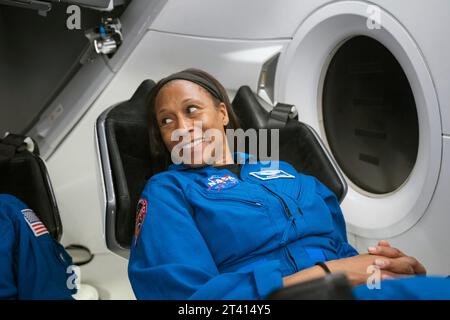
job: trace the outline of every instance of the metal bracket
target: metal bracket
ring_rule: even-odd
[[[118,49],[123,42],[122,27],[120,20],[117,18],[102,18],[100,26],[86,31],[85,35],[89,40],[96,53],[100,55],[107,55],[110,59]]]

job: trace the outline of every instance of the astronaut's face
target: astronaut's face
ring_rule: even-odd
[[[229,152],[224,128],[229,122],[228,114],[224,103],[218,103],[206,89],[192,82],[185,80],[173,80],[162,87],[155,98],[155,112],[162,138],[167,148],[171,152],[172,160],[177,157],[182,162],[192,167],[198,167],[207,164],[219,164],[224,162],[224,158]]]

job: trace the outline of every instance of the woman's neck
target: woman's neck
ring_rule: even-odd
[[[222,159],[218,159],[216,162],[214,162],[213,166],[218,166],[230,164],[235,164],[233,156],[229,148],[228,144],[227,142],[224,146],[223,155]]]

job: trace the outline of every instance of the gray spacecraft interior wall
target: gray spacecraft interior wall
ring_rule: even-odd
[[[79,61],[89,43],[84,34],[84,30],[93,27],[99,23],[101,15],[99,11],[81,8],[82,28],[71,30],[67,29],[66,22],[69,16],[66,12],[67,4],[54,4],[52,9],[46,17],[39,15],[37,11],[7,6],[0,6],[0,126],[0,136],[6,131],[24,133],[31,127],[39,116],[79,69],[81,65]]]

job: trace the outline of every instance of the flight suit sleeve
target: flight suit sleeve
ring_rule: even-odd
[[[446,277],[430,276],[432,277],[418,276],[402,278],[383,280],[379,285],[379,287],[370,287],[365,284],[354,287],[352,291],[355,299],[362,300],[450,300],[450,278]]]
[[[31,300],[37,299],[42,300],[66,299],[71,300],[76,290],[67,288],[67,268],[72,264],[72,260],[61,245],[52,238],[45,227],[39,225],[40,221],[26,205],[18,199],[9,195],[0,195],[0,299],[8,299]],[[28,219],[24,215],[28,215]]]
[[[15,283],[13,265],[13,259],[14,245],[15,239],[13,222],[4,211],[2,204],[0,202],[0,300],[4,300],[15,299],[17,296],[17,288]]]
[[[316,191],[322,198],[325,202],[331,213],[333,221],[337,235],[338,243],[336,243],[337,247],[337,253],[340,258],[350,257],[353,256],[358,255],[358,252],[348,243],[346,229],[346,224],[340,206],[339,202],[335,194],[328,188],[316,178],[314,178]]]
[[[137,215],[136,227],[131,248],[128,270],[130,281],[137,299],[259,299],[264,298],[272,291],[282,287],[282,279],[279,261],[267,261],[259,263],[249,270],[225,273],[219,272],[209,249],[193,218],[193,211],[186,199],[183,191],[173,184],[150,181],[142,194]],[[145,213],[142,208],[147,208]]]

